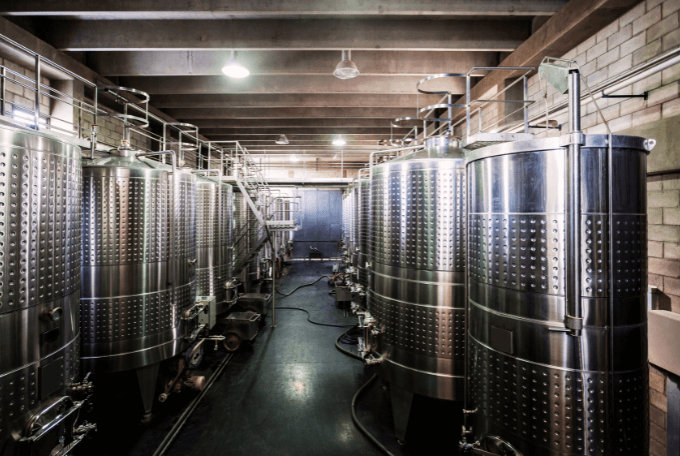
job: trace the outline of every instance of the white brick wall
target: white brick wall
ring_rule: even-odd
[[[576,59],[590,86],[606,80],[680,45],[680,0],[647,0],[640,4],[562,57]],[[649,99],[600,99],[598,103],[613,132],[655,121],[661,118],[680,114],[680,65],[676,65],[635,84],[619,94],[639,94],[649,90]],[[585,115],[582,126],[588,134],[605,132],[600,115],[591,115],[597,111],[591,102],[584,106]],[[538,75],[529,78],[529,92],[534,99],[541,99],[540,106],[531,107],[531,114],[545,110],[545,105],[541,96],[545,88],[540,85]],[[547,97],[549,106],[554,105],[559,97],[552,88],[548,88]],[[560,135],[559,130],[537,132],[536,137]]]
[[[34,91],[11,81],[18,81],[26,85],[33,86],[28,81],[8,72],[5,87],[5,102],[9,104],[5,106],[6,112],[12,111],[10,105],[19,105],[33,111],[34,107],[35,93]],[[6,59],[0,59],[0,65],[4,66],[8,69],[32,79],[34,78],[34,72],[32,68],[25,68]],[[44,114],[50,114],[51,99],[43,94],[40,100],[40,111]],[[50,81],[43,77],[42,84],[50,86]]]

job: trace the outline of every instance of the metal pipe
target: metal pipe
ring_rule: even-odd
[[[0,115],[5,115],[5,110],[6,90],[6,84],[5,80],[6,76],[6,68],[2,65],[0,76]]]
[[[271,327],[274,328],[276,327],[276,270],[275,263],[274,259],[276,254],[277,241],[275,236],[273,240],[270,235],[270,242],[272,246],[273,253],[272,258],[273,256],[272,265],[273,263],[272,274],[272,322]],[[270,234],[268,228],[266,228],[269,235]]]
[[[91,151],[90,159],[94,159],[94,155],[96,148],[97,141],[97,137],[98,105],[98,89],[95,83],[93,99],[94,103],[93,118],[93,123],[91,127],[91,132],[90,139],[91,143],[90,147]]]
[[[580,72],[573,68],[569,73],[569,129],[570,143],[567,150],[567,161],[566,174],[567,178],[566,193],[567,202],[566,206],[567,238],[567,277],[565,325],[573,336],[580,336],[583,326],[583,314],[581,300],[581,220],[580,158],[582,137],[580,123]]]
[[[41,82],[41,57],[36,54],[35,59],[35,90],[34,109],[35,129],[39,131],[40,111],[40,100],[41,90],[40,86]]]
[[[528,94],[528,78],[526,73],[523,78],[523,97],[524,101],[523,108],[524,132],[525,133],[529,133],[528,112],[528,106],[527,102],[529,101]]]
[[[471,81],[471,77],[469,73],[466,76],[466,133],[467,131],[466,137],[469,138],[471,133],[470,118],[470,101]]]
[[[165,151],[140,153],[135,156],[138,158],[153,156],[160,156],[171,155],[172,161],[172,181],[171,185],[172,191],[171,218],[170,228],[171,244],[170,276],[172,293],[171,301],[173,304],[176,297],[176,292],[175,288],[176,278],[175,257],[176,253],[175,236],[176,232],[175,228],[176,218],[176,206],[177,163],[177,158],[175,152],[171,150],[167,150]]]

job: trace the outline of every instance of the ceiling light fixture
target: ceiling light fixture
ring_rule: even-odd
[[[342,60],[338,64],[333,74],[336,77],[340,79],[351,79],[356,77],[359,75],[359,71],[355,63],[351,61],[351,51],[346,51],[342,50]]]
[[[334,140],[333,140],[332,144],[336,146],[343,146],[347,143],[346,142],[342,137],[339,137]]]
[[[225,65],[222,69],[222,72],[229,77],[234,78],[241,79],[247,77],[250,73],[248,69],[239,62],[236,58],[236,51],[232,50],[230,59]]]
[[[289,143],[289,141],[285,135],[280,135],[278,139],[275,142],[275,144],[282,145],[288,145]]]

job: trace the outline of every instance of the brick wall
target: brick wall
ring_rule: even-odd
[[[5,87],[5,102],[9,104],[21,106],[26,108],[32,112],[34,108],[35,92],[30,89],[7,80]],[[31,68],[26,68],[16,64],[6,59],[0,59],[0,64],[13,71],[32,79],[34,78],[34,70]],[[41,113],[49,115],[51,100],[48,96],[42,95],[40,103],[41,107]],[[28,81],[8,72],[7,75],[8,79],[20,81],[24,84],[29,85]],[[43,77],[41,83],[50,86],[50,81]],[[10,113],[12,108],[6,104],[5,109],[6,113]]]
[[[648,177],[649,266],[649,284],[659,288],[659,308],[680,314],[680,173]],[[652,456],[666,456],[666,449],[667,377],[663,371],[650,366],[650,429],[651,433],[650,452]]]
[[[119,146],[123,136],[123,122],[116,118],[110,117],[98,116],[97,122],[98,128],[98,135],[97,133],[98,142],[113,146]],[[150,150],[152,141],[148,138],[140,134],[133,131],[130,136],[131,144],[136,147],[143,150]],[[89,138],[91,134],[91,129],[94,119],[93,114],[86,112],[82,113],[81,133],[82,137]],[[91,99],[86,102],[92,103]],[[135,113],[132,115],[140,115]]]
[[[680,0],[647,0],[639,4],[615,21],[561,57],[576,60],[590,87],[628,70],[680,45],[680,29],[679,20]],[[636,98],[624,99],[601,99],[597,102],[612,131],[617,132],[658,120],[680,114],[680,63],[638,82],[615,93],[621,95],[640,94],[649,90],[649,99]],[[529,79],[529,99],[541,101],[530,108],[530,115],[545,111],[545,100],[549,106],[566,100],[567,95],[562,95],[535,75]],[[606,133],[606,128],[593,103],[589,102],[582,106],[582,129],[588,134]],[[554,130],[536,132],[536,137],[559,136],[561,132]],[[565,113],[555,118],[560,124],[566,124],[568,114]]]
[[[5,87],[5,114],[11,114],[13,105],[22,106],[33,112],[34,107],[35,91],[7,80]],[[109,117],[99,117],[98,122],[98,135],[99,141],[113,146],[119,145],[123,134],[123,122],[117,119]],[[7,59],[0,59],[0,65],[4,66],[10,70],[22,74],[31,79],[35,76],[33,67],[25,67],[17,64]],[[90,131],[94,116],[90,113],[82,112],[81,135],[86,138],[90,137]],[[151,140],[133,131],[131,138],[132,144],[141,149],[150,149]],[[41,95],[40,110],[42,114],[50,115],[52,105],[59,102],[45,95]],[[16,80],[30,86],[34,85],[13,74],[7,73],[9,79]],[[52,86],[49,79],[42,77],[42,84]],[[74,119],[78,119],[78,114],[74,112]],[[91,99],[85,101],[92,103]]]

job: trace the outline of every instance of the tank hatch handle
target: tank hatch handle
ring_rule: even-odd
[[[646,139],[644,142],[644,148],[649,152],[651,152],[655,147],[657,143],[658,142],[654,139]]]

